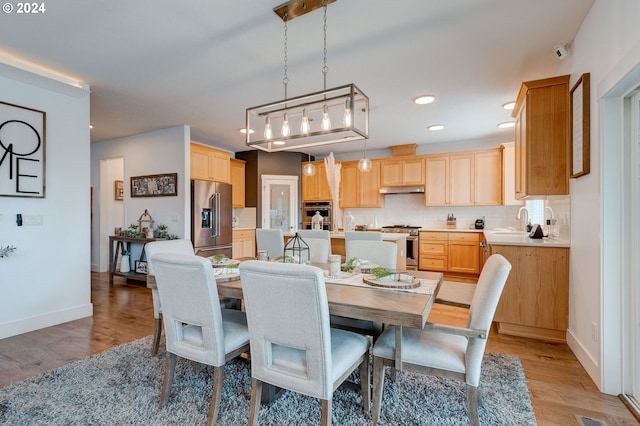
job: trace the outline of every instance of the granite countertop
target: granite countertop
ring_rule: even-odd
[[[233,227],[232,230],[254,230],[256,229],[255,225],[254,227]]]
[[[411,235],[407,233],[382,233],[382,239],[389,241],[395,241],[400,239],[409,237]],[[330,238],[337,239],[344,239],[345,237],[344,232],[330,232]],[[283,236],[290,237],[295,236],[295,233],[285,232]]]
[[[570,242],[565,240],[553,238],[547,238],[537,239],[529,238],[528,233],[515,231],[485,231],[484,233],[487,244],[492,245],[528,246],[539,247],[549,247],[570,248]]]

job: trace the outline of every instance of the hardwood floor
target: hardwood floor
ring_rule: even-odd
[[[92,298],[95,316],[0,340],[0,388],[12,383],[90,355],[102,352],[120,344],[135,340],[151,334],[153,329],[153,312],[150,291],[142,285],[126,284],[123,279],[116,277],[116,286],[109,287],[107,273],[92,273]],[[617,397],[601,394],[566,344],[546,343],[531,339],[501,335],[494,330],[489,337],[487,351],[518,356],[523,364],[538,425],[577,425],[575,414],[603,420],[609,425],[635,425],[639,424]],[[428,321],[460,325],[466,325],[466,309],[435,304]]]

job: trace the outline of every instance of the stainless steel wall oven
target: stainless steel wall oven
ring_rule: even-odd
[[[318,211],[323,218],[322,227],[326,230],[331,230],[332,218],[332,201],[320,201],[316,202],[304,202],[302,206],[302,229],[312,229],[312,218]]]

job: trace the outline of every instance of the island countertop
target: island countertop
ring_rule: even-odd
[[[524,232],[485,231],[484,234],[487,244],[492,245],[524,246],[539,247],[559,247],[570,248],[570,242],[565,240],[553,238],[545,238],[539,239],[529,238],[528,233]]]

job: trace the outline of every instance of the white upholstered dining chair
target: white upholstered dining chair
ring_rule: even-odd
[[[344,231],[345,239],[345,247],[350,241],[359,240],[378,241],[382,241],[382,232],[358,231]]]
[[[397,269],[397,244],[386,241],[353,240],[346,243],[346,258],[348,259],[355,258],[367,260],[384,268],[391,269]]]
[[[330,231],[326,230],[298,230],[297,232],[298,236],[305,240],[305,242],[308,238],[317,239],[325,239],[330,241]]]
[[[147,243],[144,248],[148,265],[147,270],[147,283],[151,280],[155,280],[155,272],[153,263],[151,259],[153,256],[161,252],[192,255],[194,254],[194,249],[191,241],[184,239],[177,239],[175,240],[158,240]],[[157,289],[155,285],[150,285],[151,289],[154,312],[154,328],[151,355],[156,355],[159,345],[162,329],[162,309]]]
[[[268,229],[256,228],[256,240],[257,250],[266,250],[270,259],[274,259],[284,255],[284,235],[282,229]]]
[[[167,353],[163,383],[160,399],[160,408],[168,402],[178,356],[193,361],[214,367],[212,395],[207,424],[212,425],[216,423],[221,398],[225,363],[241,354],[249,351],[249,337],[245,314],[237,310],[221,309],[216,285],[210,260],[193,254],[189,255],[170,253],[157,253],[151,258],[154,265],[157,286],[163,310]]]
[[[239,265],[251,345],[252,386],[249,425],[257,424],[261,401],[263,382],[321,399],[322,405],[321,424],[331,425],[332,401],[334,390],[359,366],[364,411],[369,411],[369,341],[363,336],[347,331],[329,328],[329,311],[323,272],[319,268],[303,265],[246,261]]]
[[[488,258],[481,272],[471,304],[466,328],[427,323],[423,330],[408,328],[402,328],[401,352],[402,368],[422,373],[466,382],[468,415],[473,426],[479,425],[478,405],[479,399],[479,386],[482,360],[493,317],[503,289],[512,266],[502,255],[494,254]],[[386,329],[374,344],[373,353],[374,357],[373,380],[374,393],[372,418],[376,423],[380,418],[384,381],[384,365],[394,366],[396,345],[396,326],[391,326]]]
[[[303,238],[303,241],[306,242],[309,247],[309,257],[311,262],[322,263],[328,263],[328,257],[330,254],[330,240],[326,239],[310,238]]]

